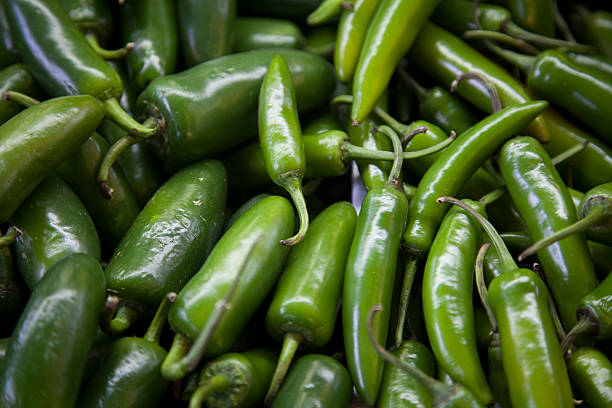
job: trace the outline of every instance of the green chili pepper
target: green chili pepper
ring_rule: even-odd
[[[265,18],[252,18],[242,17],[235,20],[234,27],[234,37],[233,48],[234,52],[243,52],[263,48],[271,48],[276,47],[301,49],[305,43],[304,37],[299,27],[294,23],[288,20]]]
[[[336,318],[348,253],[354,233],[357,216],[351,204],[347,202],[338,202],[327,208],[314,219],[308,234],[301,243],[290,252],[285,269],[277,286],[266,316],[266,326],[270,334],[278,341],[283,341],[283,346],[274,376],[266,397],[267,402],[273,398],[280,387],[294,355],[298,347],[321,348],[328,343],[332,335]]]
[[[19,56],[14,44],[11,34],[10,30],[10,26],[5,13],[3,7],[0,7],[0,68],[4,68],[19,61]]]
[[[105,288],[103,271],[98,262],[89,256],[82,254],[73,254],[63,259],[53,266],[33,291],[10,340],[0,373],[0,405],[8,407],[62,407],[73,406],[78,396],[80,382],[85,367],[88,351],[93,342],[100,312],[104,303]]]
[[[310,354],[299,359],[293,366],[273,403],[272,408],[306,407],[311,406],[349,408],[352,396],[352,389],[350,376],[345,367],[330,357],[316,354]]]
[[[226,171],[219,161],[205,160],[184,168],[172,176],[153,196],[138,216],[119,244],[105,270],[108,289],[122,298],[126,303],[120,306],[116,317],[109,322],[111,331],[118,333],[128,328],[137,317],[140,311],[157,307],[167,293],[180,290],[197,271],[217,240],[223,225],[223,211],[226,199]]]
[[[27,300],[28,295],[26,291],[18,278],[13,266],[13,259],[10,251],[8,247],[0,247],[0,316],[3,323],[0,327],[0,336],[9,336],[12,332],[14,327],[17,322]],[[17,237],[16,229],[12,229],[12,234]]]
[[[567,368],[569,373],[570,379],[579,396],[589,407],[600,408],[604,408],[608,406],[612,400],[612,364],[608,358],[600,351],[594,348],[584,347],[572,351],[569,363]]]
[[[553,2],[549,0],[508,0],[508,6],[514,19],[521,27],[536,33],[550,37],[554,37],[555,31],[555,23]]]
[[[24,64],[14,64],[3,69],[0,73],[0,102],[0,124],[2,124],[25,108],[20,103],[2,98],[6,91],[16,91],[30,96],[35,98],[39,98],[43,95],[34,79],[27,69]]]
[[[414,408],[431,406],[433,399],[428,389],[409,374],[394,366],[386,362],[382,381],[380,393],[376,403],[376,408],[388,408],[399,407]],[[429,349],[417,341],[404,341],[398,349],[391,352],[397,358],[407,364],[414,365],[428,375],[433,376],[436,370],[435,361]]]
[[[185,375],[184,369],[174,370],[172,366],[189,348],[215,310],[217,302],[225,296],[234,281],[239,265],[250,255],[250,248],[254,245],[252,259],[247,262],[243,275],[237,284],[234,300],[214,331],[205,351],[204,356],[215,356],[228,351],[247,322],[272,288],[287,256],[288,249],[279,243],[280,239],[293,231],[294,223],[294,214],[290,203],[282,197],[272,196],[260,201],[244,214],[220,239],[198,272],[180,292],[177,300],[170,309],[169,323],[176,333],[172,347],[162,367],[162,374],[167,378],[179,378]],[[254,241],[262,236],[261,241],[255,245]]]
[[[586,33],[586,40],[591,44],[595,46],[604,54],[612,58],[612,13],[605,10],[598,10],[590,12],[583,7],[579,6],[576,9],[580,17],[581,21],[580,20],[581,29],[585,29]]]
[[[271,195],[267,193],[261,193],[248,200],[235,211],[231,216],[226,223],[224,227],[224,233],[243,215],[258,202]]]
[[[161,364],[167,353],[163,348],[158,345],[161,334],[165,325],[169,306],[176,298],[176,293],[169,293],[162,302],[144,337],[124,337],[113,343],[105,353],[94,374],[82,391],[76,405],[80,407],[97,407],[101,408],[107,406],[120,407],[147,408],[155,405],[168,387],[169,382],[162,377],[160,371]]]
[[[144,126],[132,119],[119,105],[118,100],[124,87],[119,76],[89,45],[84,37],[57,0],[7,0],[3,4],[8,19],[11,23],[11,32],[20,56],[33,76],[50,96],[59,96],[80,94],[93,96],[104,102],[107,116],[132,133],[145,137],[158,133],[164,125],[160,122],[150,127]]]
[[[259,138],[266,171],[273,182],[286,190],[292,198],[300,219],[300,226],[298,231],[294,236],[280,241],[284,245],[293,246],[302,240],[307,232],[309,224],[309,219],[305,201],[302,191],[302,181],[306,168],[306,160],[302,138],[302,134],[297,112],[295,93],[292,83],[289,69],[283,58],[278,55],[274,55],[271,61],[261,86],[258,108]]]
[[[167,122],[166,131],[153,142],[162,160],[174,164],[184,164],[206,156],[213,156],[241,143],[257,133],[257,111],[258,93],[268,65],[275,54],[281,55],[288,63],[296,91],[297,103],[301,110],[308,110],[326,102],[333,89],[335,83],[331,66],[323,59],[298,50],[258,50],[231,55],[205,63],[184,72],[156,79],[144,90],[139,99],[140,108],[145,108],[149,113],[161,115]]]
[[[102,0],[58,0],[63,8],[68,14],[70,18],[75,24],[85,35],[92,33],[101,44],[106,44],[113,34],[113,19],[110,8],[107,1]]]
[[[308,16],[306,22],[310,25],[315,25],[333,22],[339,17],[343,8],[343,4],[344,0],[323,0],[319,6]]]
[[[564,53],[565,57],[575,64],[579,66],[585,66],[597,70],[601,72],[612,76],[612,57],[604,55],[596,54],[585,54],[573,52]]]
[[[362,122],[373,108],[387,86],[394,71],[400,60],[411,46],[419,31],[435,8],[439,0],[382,0],[370,24],[366,35],[355,71],[355,77],[353,83],[354,102],[352,106],[351,117],[354,123]]]
[[[437,197],[447,194],[456,194],[473,173],[500,147],[503,142],[514,135],[526,126],[549,105],[543,101],[535,101],[507,107],[489,116],[459,136],[457,140],[447,148],[427,171],[418,186],[415,199],[411,202],[407,226],[403,236],[403,245],[412,254],[417,257],[423,257],[433,241],[435,233],[446,211],[447,207],[434,205]]]
[[[178,38],[173,1],[167,0],[131,0],[120,8],[122,34],[124,39],[134,43],[134,49],[125,57],[130,77],[137,89],[144,89],[149,82],[155,78],[174,73],[178,56]],[[208,14],[197,14],[190,17],[207,18]],[[188,1],[182,1],[177,4],[179,8],[183,7]],[[206,4],[211,2],[202,2]]]
[[[534,138],[520,137],[509,141],[502,147],[499,157],[499,166],[513,201],[525,223],[532,239],[536,241],[576,221],[576,210],[569,193],[566,187],[543,148]],[[547,282],[560,309],[561,319],[566,327],[572,327],[576,322],[576,312],[579,301],[596,287],[597,281],[584,236],[574,235],[537,252],[538,258],[542,265]]]
[[[275,353],[267,349],[259,348],[240,353],[229,353],[219,356],[205,365],[200,376],[198,389],[192,394],[189,407],[196,408],[201,406],[204,401],[207,407],[215,408],[234,407],[253,407],[260,406],[263,401],[266,390],[274,370],[274,362],[277,357]]]
[[[374,330],[377,342],[385,343],[389,321],[391,300],[395,278],[396,263],[402,231],[408,210],[408,199],[398,188],[398,179],[402,163],[401,144],[395,133],[385,125],[378,129],[392,140],[396,157],[386,185],[375,187],[368,192],[362,204],[354,237],[349,254],[344,281],[342,305],[342,318],[345,348],[349,370],[358,393],[366,403],[373,405],[376,399],[382,378],[384,363],[369,340],[367,329],[367,314],[374,305],[382,304],[386,307],[376,320]]]
[[[87,211],[77,196],[65,182],[56,175],[52,174],[35,188],[35,189],[21,205],[11,218],[11,222],[22,232],[15,242],[15,249],[16,261],[21,274],[29,287],[33,289],[52,266],[68,255],[75,253],[84,253],[99,261],[100,257],[100,243],[94,224]]]
[[[324,26],[322,27],[317,27],[309,29],[306,33],[306,36],[304,48],[307,52],[324,57],[332,61],[334,55],[336,38],[336,28],[333,26]]]
[[[183,0],[177,4],[178,28],[183,59],[188,68],[195,65],[230,53],[232,49],[232,32],[236,15],[236,0],[203,1],[193,0]]]
[[[52,170],[75,152],[78,148],[93,132],[104,116],[103,105],[92,96],[70,96],[61,98],[55,98],[30,107],[15,116],[0,127],[0,195],[2,199],[0,205],[0,222],[6,221],[15,211],[21,203]]]
[[[472,297],[473,277],[473,267],[478,249],[480,230],[480,226],[459,208],[453,208],[446,214],[431,246],[425,267],[422,289],[423,310],[430,344],[438,362],[453,379],[469,388],[483,404],[490,403],[493,397],[486,380],[478,354]],[[471,205],[484,212],[483,205],[470,201],[468,205]]]
[[[362,48],[368,29],[370,23],[381,0],[356,0],[351,7],[342,11],[338,25],[334,55],[334,65],[338,79],[342,82],[348,82],[352,80],[355,69],[357,65]]]

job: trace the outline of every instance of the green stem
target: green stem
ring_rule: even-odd
[[[566,336],[566,334],[561,321],[559,317],[553,297],[548,292],[548,300],[549,312],[559,341],[562,341]]]
[[[590,141],[586,140],[581,142],[552,158],[553,165],[556,166],[572,157],[581,152],[586,148]]]
[[[392,167],[389,173],[387,184],[393,186],[397,189],[399,189],[399,185],[403,160],[403,151],[401,142],[398,136],[389,126],[383,125],[378,128],[377,127],[378,131],[386,135],[390,139],[393,146],[393,150],[395,155],[395,158],[393,162]]]
[[[484,260],[487,251],[490,247],[492,243],[484,243],[481,247],[478,252],[475,263],[475,277],[477,289],[482,303],[491,325],[491,329],[493,333],[498,332],[498,325],[494,314],[488,302],[488,292],[484,278],[483,268]]]
[[[398,321],[395,336],[395,346],[399,348],[403,340],[404,329],[411,291],[417,271],[417,259],[410,259],[406,264],[401,293],[400,298]]]
[[[521,54],[508,50],[502,48],[494,44],[490,41],[486,42],[487,47],[497,55],[506,61],[514,65],[520,69],[525,75],[527,75],[536,59],[536,57]]]
[[[282,245],[288,246],[292,246],[300,242],[306,234],[309,226],[309,217],[305,200],[302,190],[302,175],[301,171],[292,171],[282,175],[279,179],[279,185],[285,189],[291,196],[299,216],[300,224],[298,231],[294,236],[280,241]]]
[[[593,206],[586,216],[573,224],[559,230],[545,238],[535,242],[521,253],[517,258],[520,261],[540,250],[564,238],[576,233],[582,232],[601,223],[609,221],[611,216],[609,207]]]
[[[401,140],[402,152],[408,144],[416,135],[428,132],[429,130],[430,129],[425,126],[419,126],[411,130],[408,134],[402,136]]]
[[[359,146],[354,145],[347,141],[345,141],[342,146],[343,156],[348,159],[359,159],[382,160],[390,161],[395,159],[395,155],[393,152],[367,149]],[[403,160],[416,159],[436,153],[444,149],[456,139],[456,135],[453,131],[448,138],[430,147],[415,151],[406,151],[402,154]]]
[[[208,344],[225,313],[231,306],[232,299],[235,292],[248,263],[257,245],[262,240],[262,235],[259,235],[252,245],[230,287],[224,298],[220,299],[216,302],[215,306],[209,317],[192,346],[188,338],[180,333],[176,334],[170,351],[163,363],[161,369],[162,375],[169,380],[179,380],[195,369],[201,360]],[[170,355],[175,347],[176,342],[176,352]]]
[[[508,191],[506,186],[502,186],[493,190],[481,197],[478,201],[486,207],[507,193]]]
[[[120,127],[131,134],[145,138],[151,137],[161,133],[165,127],[165,121],[161,120],[158,121],[152,118],[147,119],[146,123],[141,124],[130,117],[120,105],[116,98],[110,98],[103,101],[106,111],[106,116],[114,122]]]
[[[510,21],[502,25],[502,30],[512,36],[524,40],[542,47],[551,48],[564,48],[571,51],[586,53],[592,53],[597,52],[595,48],[591,46],[577,43],[572,41],[568,41],[544,36],[525,30],[514,23]]]
[[[299,346],[303,340],[303,336],[301,334],[289,332],[285,334],[285,335],[281,351],[276,368],[265,398],[264,406],[270,406],[272,401],[276,395],[281,386],[295,354]]]
[[[100,188],[103,194],[107,199],[111,199],[114,191],[114,189],[108,185],[108,178],[110,170],[115,161],[117,160],[118,156],[134,144],[144,141],[145,140],[140,137],[127,134],[126,135],[117,140],[108,150],[104,157],[102,162],[100,165],[97,176],[97,180]]]
[[[14,226],[11,226],[3,236],[0,236],[0,248],[2,248],[10,245],[14,243],[17,238],[17,237],[21,235],[21,230]]]
[[[307,18],[307,25],[317,25],[327,23],[332,21],[340,15],[343,9],[342,4],[347,0],[324,0]]]
[[[223,392],[229,389],[231,385],[230,381],[225,374],[217,374],[209,379],[198,387],[194,392],[191,397],[189,403],[189,408],[200,408],[205,400],[212,394],[218,392]]]
[[[475,72],[463,72],[456,77],[450,84],[450,91],[454,93],[456,90],[460,82],[466,79],[475,79],[482,82],[485,86],[489,94],[490,99],[492,104],[492,109],[494,113],[500,111],[502,108],[502,104],[497,90],[494,84],[489,78],[482,74]]]
[[[153,343],[158,344],[164,327],[167,319],[169,309],[172,303],[176,300],[177,294],[174,292],[169,292],[164,298],[162,302],[158,308],[154,317],[143,338]]]
[[[461,208],[478,221],[478,222],[483,228],[489,237],[499,255],[500,261],[506,271],[518,269],[518,267],[505,244],[495,229],[489,221],[474,209],[470,206],[462,201],[452,197],[440,197],[436,200],[440,203],[450,203],[458,206]]]
[[[402,80],[407,83],[410,87],[416,94],[418,100],[421,104],[427,99],[428,91],[425,87],[422,86],[411,76],[402,68],[398,66],[397,70]]]
[[[538,55],[539,50],[524,40],[519,38],[517,38],[501,32],[481,29],[475,30],[468,30],[464,32],[462,37],[466,40],[477,39],[492,40],[510,45],[524,52],[534,55]]]
[[[134,309],[127,305],[123,304],[118,307],[117,312],[115,316],[109,323],[109,330],[111,334],[120,334],[127,330],[135,320],[139,317],[139,313]]]
[[[581,318],[567,334],[561,343],[561,349],[564,356],[577,337],[592,330],[597,326],[597,323],[593,321],[591,317],[586,316],[586,317]]]
[[[124,47],[114,50],[108,50],[101,47],[95,34],[91,33],[85,34],[85,38],[90,47],[101,57],[106,60],[114,60],[123,59],[134,47],[134,43],[132,42],[127,43]]]
[[[555,23],[557,27],[565,39],[566,40],[572,42],[577,42],[562,14],[559,9],[558,4],[556,0],[552,0],[554,10],[555,18]]]
[[[374,109],[374,113],[386,124],[403,136],[410,132],[409,127],[403,124],[395,119],[384,110],[377,105]],[[351,95],[339,95],[332,99],[332,104],[337,104],[341,103],[352,104],[353,98]]]
[[[41,102],[25,94],[15,91],[6,91],[2,96],[4,100],[10,100],[20,104],[26,108],[40,103]]]

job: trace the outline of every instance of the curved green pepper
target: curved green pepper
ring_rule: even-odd
[[[612,364],[608,358],[600,351],[595,348],[584,347],[572,350],[570,360],[567,368],[571,382],[574,386],[580,398],[590,407],[597,408],[604,408],[609,406],[612,399]]]
[[[217,240],[223,225],[223,213],[227,194],[226,173],[223,165],[219,161],[205,160],[184,168],[172,176],[153,196],[137,217],[115,251],[105,271],[109,291],[117,295],[127,303],[119,308],[117,317],[110,321],[110,331],[120,332],[126,329],[136,317],[136,312],[157,307],[167,293],[180,290],[197,271]]]
[[[549,0],[508,0],[508,7],[518,25],[532,32],[550,37],[554,37],[555,33],[555,22],[553,2]]]
[[[183,59],[187,68],[197,64],[229,54],[232,50],[233,32],[236,13],[236,0],[217,0],[211,1],[183,0],[176,5],[177,9],[179,34]]]
[[[63,259],[53,266],[32,292],[25,309],[10,340],[0,373],[0,405],[14,407],[64,407],[73,406],[78,396],[80,382],[84,371],[88,352],[93,342],[100,313],[103,307],[105,294],[104,274],[98,262],[89,256],[82,254],[73,254]]]
[[[90,136],[101,121],[104,115],[103,105],[92,96],[70,96],[61,98],[55,98],[30,107],[15,116],[0,127],[0,195],[2,199],[0,205],[0,222],[6,221],[35,187],[56,167],[75,152],[82,143]]]
[[[298,50],[275,50],[265,49],[230,55],[213,60],[178,74],[170,75],[154,80],[143,92],[139,98],[139,105],[150,113],[162,115],[168,126],[163,134],[152,141],[162,160],[175,164],[184,164],[206,156],[213,156],[241,143],[257,133],[257,107],[259,91],[267,67],[275,54],[281,55],[289,65],[296,93],[297,103],[300,110],[307,110],[325,103],[333,90],[335,83],[332,69],[324,59]]]
[[[174,9],[174,3],[169,0],[131,0],[121,7],[121,27],[123,39],[134,43],[134,48],[126,57],[126,62],[130,78],[138,90],[144,89],[149,82],[155,78],[174,73],[178,56],[178,39]],[[182,0],[178,5],[179,9],[187,2]],[[207,16],[206,14],[198,14],[198,19]]]
[[[40,184],[36,188],[22,204],[11,218],[11,222],[23,233],[16,239],[15,248],[16,261],[21,274],[29,287],[34,288],[51,267],[66,256],[75,253],[84,253],[99,261],[101,252],[99,238],[93,222],[79,198],[63,180],[53,173]]]
[[[27,95],[34,98],[38,98],[42,96],[39,88],[34,79],[27,69],[24,64],[14,64],[3,69],[0,73],[0,125],[25,108],[18,102],[3,99],[2,96],[7,91],[16,91]]]
[[[271,407],[276,408],[310,407],[314,406],[342,408],[349,408],[352,396],[352,389],[350,376],[345,367],[332,358],[323,355],[311,354],[298,359],[292,368]]]
[[[349,202],[337,202],[324,210],[314,220],[307,236],[290,252],[285,269],[278,283],[265,319],[266,328],[273,338],[284,343],[274,377],[266,399],[272,399],[281,385],[285,374],[298,347],[321,348],[329,342],[333,333],[348,253],[355,229],[357,214]]]
[[[275,19],[267,18],[241,17],[236,19],[234,26],[234,37],[233,48],[234,52],[243,52],[263,48],[272,48],[276,47],[302,49],[306,41],[299,27],[294,23],[288,20]]]

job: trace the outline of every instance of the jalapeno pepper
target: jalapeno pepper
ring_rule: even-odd
[[[110,8],[107,2],[103,0],[60,0],[58,1],[79,29],[86,35],[90,33],[94,35],[97,41],[103,44],[107,43],[113,33],[113,19]]]
[[[4,9],[0,6],[0,68],[4,68],[19,61],[18,53],[16,49],[11,35],[10,28]]]
[[[270,401],[279,389],[293,357],[298,347],[321,348],[328,343],[333,333],[349,248],[353,237],[357,216],[351,204],[347,202],[338,202],[327,208],[314,219],[308,234],[301,243],[290,252],[285,269],[277,286],[266,316],[266,328],[277,341],[283,341],[283,348],[266,399]],[[334,225],[333,230],[328,227]]]
[[[332,60],[334,54],[336,38],[336,31],[334,26],[324,26],[322,27],[316,27],[308,30],[305,35],[306,36],[305,41],[304,50],[318,56],[324,57],[327,59]]]
[[[3,199],[0,205],[0,222],[6,221],[15,211],[28,194],[57,166],[73,154],[76,150],[93,132],[104,116],[103,105],[92,96],[70,96],[61,98],[55,98],[30,107],[15,116],[0,127],[0,195]]]
[[[352,390],[350,376],[345,367],[330,357],[316,354],[312,354],[300,358],[293,366],[273,403],[271,408],[279,408],[304,406],[325,406],[341,408],[346,408],[350,406]]]
[[[37,98],[41,97],[42,93],[39,88],[34,79],[27,69],[24,64],[14,64],[3,69],[0,73],[0,98],[3,96],[6,91],[15,91],[26,94],[32,97]],[[0,100],[0,124],[4,123],[13,116],[25,108],[17,102],[3,99]]]
[[[352,106],[351,117],[354,123],[362,122],[374,107],[377,101],[385,90],[398,63],[411,46],[419,31],[435,8],[439,0],[431,0],[427,1],[419,0],[382,0],[370,24],[366,35],[355,71],[355,77],[353,83],[354,102]]]
[[[570,379],[581,399],[590,406],[597,408],[603,408],[608,406],[612,400],[612,364],[608,358],[600,351],[596,349],[588,347],[582,347],[572,351],[569,363],[567,368],[569,373]]]
[[[177,4],[178,25],[182,54],[185,64],[189,67],[230,53],[232,49],[232,32],[236,15],[236,0],[205,1],[191,0],[185,0]]]
[[[315,25],[333,22],[339,17],[343,8],[343,0],[324,0],[312,13],[308,15],[307,20],[307,24],[311,25]]]
[[[53,266],[33,291],[10,340],[0,373],[0,402],[3,406],[20,407],[62,407],[73,406],[77,398],[81,379],[85,367],[88,351],[93,342],[100,312],[104,303],[105,289],[104,274],[98,262],[89,256],[82,254],[73,254],[63,259]],[[57,370],[61,370],[62,375],[58,375]]]
[[[275,47],[300,49],[304,47],[305,41],[304,36],[298,26],[294,23],[287,20],[264,18],[255,18],[241,17],[236,19],[234,26],[234,35],[233,48],[234,52],[243,52],[263,48],[271,48]]]

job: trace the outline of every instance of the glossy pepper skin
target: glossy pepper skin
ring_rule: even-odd
[[[428,389],[426,388],[411,375],[398,368],[386,363],[381,388],[380,394],[376,402],[376,408],[394,408],[401,407],[410,408],[427,407],[432,405],[433,399]],[[410,364],[415,366],[429,376],[434,376],[436,369],[434,357],[426,346],[414,340],[403,341],[400,347],[392,352],[396,357],[405,363]]]
[[[200,384],[205,383],[216,376],[224,376],[230,381],[226,389],[220,388],[205,399],[206,406],[211,408],[242,407],[247,408],[260,406],[263,401],[266,390],[273,374],[276,354],[268,349],[260,348],[238,353],[228,353],[220,356],[207,363],[200,376]]]
[[[545,101],[536,101],[510,106],[489,116],[459,136],[457,140],[450,145],[429,168],[421,180],[417,189],[415,199],[411,202],[407,225],[403,237],[402,245],[412,254],[418,257],[423,257],[429,249],[439,225],[448,207],[435,203],[438,197],[446,195],[454,195],[459,191],[470,176],[493,154],[497,151],[504,141],[513,136],[527,125],[549,105]]]
[[[350,405],[352,394],[351,378],[345,367],[331,357],[315,354],[310,354],[299,359],[291,369],[288,376],[272,404],[272,408],[309,407],[313,406],[346,408]]]
[[[349,254],[344,280],[342,307],[342,319],[345,347],[348,365],[353,381],[359,394],[365,402],[371,405],[375,403],[382,378],[384,362],[370,342],[367,331],[367,316],[370,309],[377,304],[383,305],[383,310],[376,315],[372,329],[379,343],[385,345],[390,314],[393,285],[395,281],[396,263],[402,230],[408,211],[408,201],[404,194],[391,186],[383,185],[372,189],[367,194],[362,204],[354,237]]]
[[[115,71],[89,46],[81,33],[57,0],[8,0],[3,3],[8,20],[11,21],[11,32],[20,56],[32,74],[50,96],[59,96],[79,94],[90,95],[103,100],[113,97],[119,98],[123,88],[121,80]]]
[[[503,107],[532,100],[520,83],[513,78],[509,73],[454,35],[432,23],[426,23],[416,37],[408,55],[423,72],[435,79],[443,86],[448,87],[457,76],[464,72],[475,72],[485,76],[490,79],[498,91]],[[488,91],[480,82],[469,80],[461,83],[456,90],[458,94],[480,109],[486,112],[491,112],[491,103]],[[545,142],[549,140],[553,134],[548,128],[542,117],[538,117],[527,129],[528,133]]]
[[[113,33],[113,19],[110,8],[107,1],[101,0],[58,0],[61,5],[68,14],[70,18],[83,33],[94,33],[99,42],[104,44],[109,40]]]
[[[21,230],[22,234],[16,240],[14,249],[18,268],[28,286],[33,289],[52,266],[65,257],[74,253],[81,253],[86,254],[99,261],[101,252],[99,238],[92,219],[78,197],[64,181],[55,174],[51,174],[30,194],[11,218],[11,223]]]
[[[10,30],[10,26],[7,19],[4,9],[0,6],[0,68],[4,68],[19,61],[19,56],[14,44],[11,34]]]
[[[284,198],[277,196],[271,196],[260,201],[244,214],[220,239],[198,272],[181,291],[175,303],[171,306],[168,320],[174,331],[191,339],[195,339],[215,307],[217,301],[225,296],[239,267],[253,245],[254,240],[261,234],[261,241],[253,248],[252,258],[247,264],[234,294],[231,308],[227,310],[216,329],[206,349],[205,356],[215,356],[228,351],[244,326],[272,288],[280,272],[289,250],[278,242],[294,230],[294,214],[291,204]]]
[[[600,137],[605,139],[608,143],[612,143],[612,137],[607,123],[612,115],[612,76],[605,74],[601,74],[598,70],[576,64],[564,56],[561,52],[554,50],[546,50],[539,55],[533,64],[527,78],[527,83],[532,92],[537,96],[555,103],[577,117],[588,126],[595,130]],[[563,91],[571,88],[571,92]]]
[[[548,0],[508,0],[508,7],[512,15],[514,21],[520,26],[532,32],[540,34],[549,37],[555,37],[555,22],[553,2]]]
[[[0,127],[0,195],[2,199],[0,203],[0,222],[6,221],[14,212],[31,191],[57,166],[73,154],[76,150],[93,132],[104,116],[104,106],[93,97],[84,95],[52,99],[30,107],[15,116]]]
[[[336,44],[334,50],[334,65],[338,79],[342,82],[348,82],[352,80],[354,73],[368,29],[369,25],[381,0],[356,0],[353,4],[352,9],[343,10],[338,25],[336,37]]]
[[[411,46],[420,29],[424,25],[440,0],[382,0],[369,26],[355,72],[353,83],[354,100],[352,106],[351,117],[354,122],[359,123],[369,114],[388,85],[395,68],[401,59]]]
[[[215,0],[209,1],[185,0],[177,3],[178,29],[184,62],[188,68],[206,61],[217,58],[230,53],[232,49],[232,33],[236,16],[236,0]]]
[[[0,337],[10,336],[16,323],[18,320],[27,300],[28,294],[20,282],[13,264],[13,259],[9,247],[0,248],[0,318],[3,323],[0,329]]]
[[[155,78],[173,73],[175,71],[178,55],[178,38],[174,8],[174,3],[169,0],[130,0],[120,8],[122,37],[124,41],[134,42],[134,47],[126,57],[126,61],[130,78],[138,89],[144,89],[149,82]],[[182,7],[187,1],[181,1],[177,7]],[[199,19],[207,15],[198,15]],[[211,2],[202,2],[203,5]]]
[[[304,47],[305,39],[300,28],[294,23],[288,20],[266,18],[244,17],[240,17],[235,20],[233,31],[234,30],[233,52],[242,52],[264,48],[274,48],[274,47],[299,49]]]
[[[501,338],[501,349],[504,371],[508,382],[510,398],[514,407],[574,407],[572,393],[567,372],[561,351],[548,310],[548,292],[542,281],[530,270],[518,269],[506,272],[493,280],[489,288],[488,299],[497,321]]]
[[[0,405],[10,407],[62,407],[73,406],[76,400],[89,349],[93,342],[100,312],[104,303],[105,292],[104,275],[102,269],[96,260],[84,254],[73,254],[63,259],[54,266],[39,283],[32,293],[10,341],[0,372]]]
[[[107,199],[101,192],[97,184],[97,171],[108,149],[108,144],[102,136],[94,132],[79,148],[77,152],[58,167],[57,172],[71,187],[77,194],[93,220],[100,235],[102,246],[112,253],[137,216],[140,209],[135,196],[122,171],[118,166],[114,166],[109,173],[108,184],[113,190],[113,195],[111,199]]]
[[[226,171],[220,162],[212,160],[204,160],[184,168],[172,176],[153,196],[134,221],[116,249],[105,270],[108,290],[129,301],[134,301],[140,306],[155,308],[160,304],[166,294],[173,291],[178,292],[197,271],[215,243],[221,231],[227,191]]]
[[[441,1],[432,15],[432,21],[449,31],[458,36],[462,36],[465,31],[477,29],[472,13],[472,2],[464,0],[451,0],[447,1]],[[501,31],[504,24],[509,21],[512,17],[508,9],[494,4],[478,3],[477,10],[478,21],[483,30],[494,31]]]
[[[429,341],[438,362],[453,379],[467,387],[484,404],[491,402],[493,396],[487,381],[478,355],[472,293],[475,261],[480,237],[480,225],[458,207],[454,207],[445,216],[430,249],[424,271],[422,290],[423,309]],[[471,207],[479,207],[478,203],[470,202]]]
[[[16,91],[25,94],[34,98],[38,98],[42,96],[42,92],[32,76],[27,69],[24,64],[19,63],[7,67],[0,71],[0,97],[7,91]],[[0,124],[2,124],[25,108],[17,102],[8,100],[0,99]]]
[[[586,347],[582,347],[571,351],[571,358],[567,367],[571,382],[577,391],[577,395],[587,403],[589,407],[600,408],[604,408],[609,406],[612,399],[612,364],[608,358],[600,351],[594,348]]]
[[[139,106],[154,114],[158,111],[167,124],[164,134],[152,141],[161,159],[172,164],[183,164],[208,156],[213,156],[241,143],[257,133],[257,105],[260,86],[269,64],[275,54],[281,55],[288,65],[291,72],[299,109],[304,111],[326,103],[335,85],[333,71],[329,63],[323,59],[297,50],[272,50],[264,49],[226,56],[202,64],[180,73],[159,78],[151,82],[139,98]]]
[[[612,275],[608,274],[608,276],[593,290],[581,299],[578,305],[578,318],[586,317],[591,319],[595,324],[595,328],[594,333],[598,338],[605,339],[612,337],[612,309],[611,305],[612,295]]]
[[[500,151],[499,160],[500,169],[514,203],[525,223],[531,237],[535,241],[555,231],[576,221],[576,210],[566,187],[543,148],[535,139],[528,137],[518,137],[507,142]],[[538,258],[542,265],[548,284],[557,303],[563,324],[567,327],[572,327],[576,322],[576,310],[580,299],[596,288],[597,281],[584,236],[579,234],[565,239],[537,252]]]

